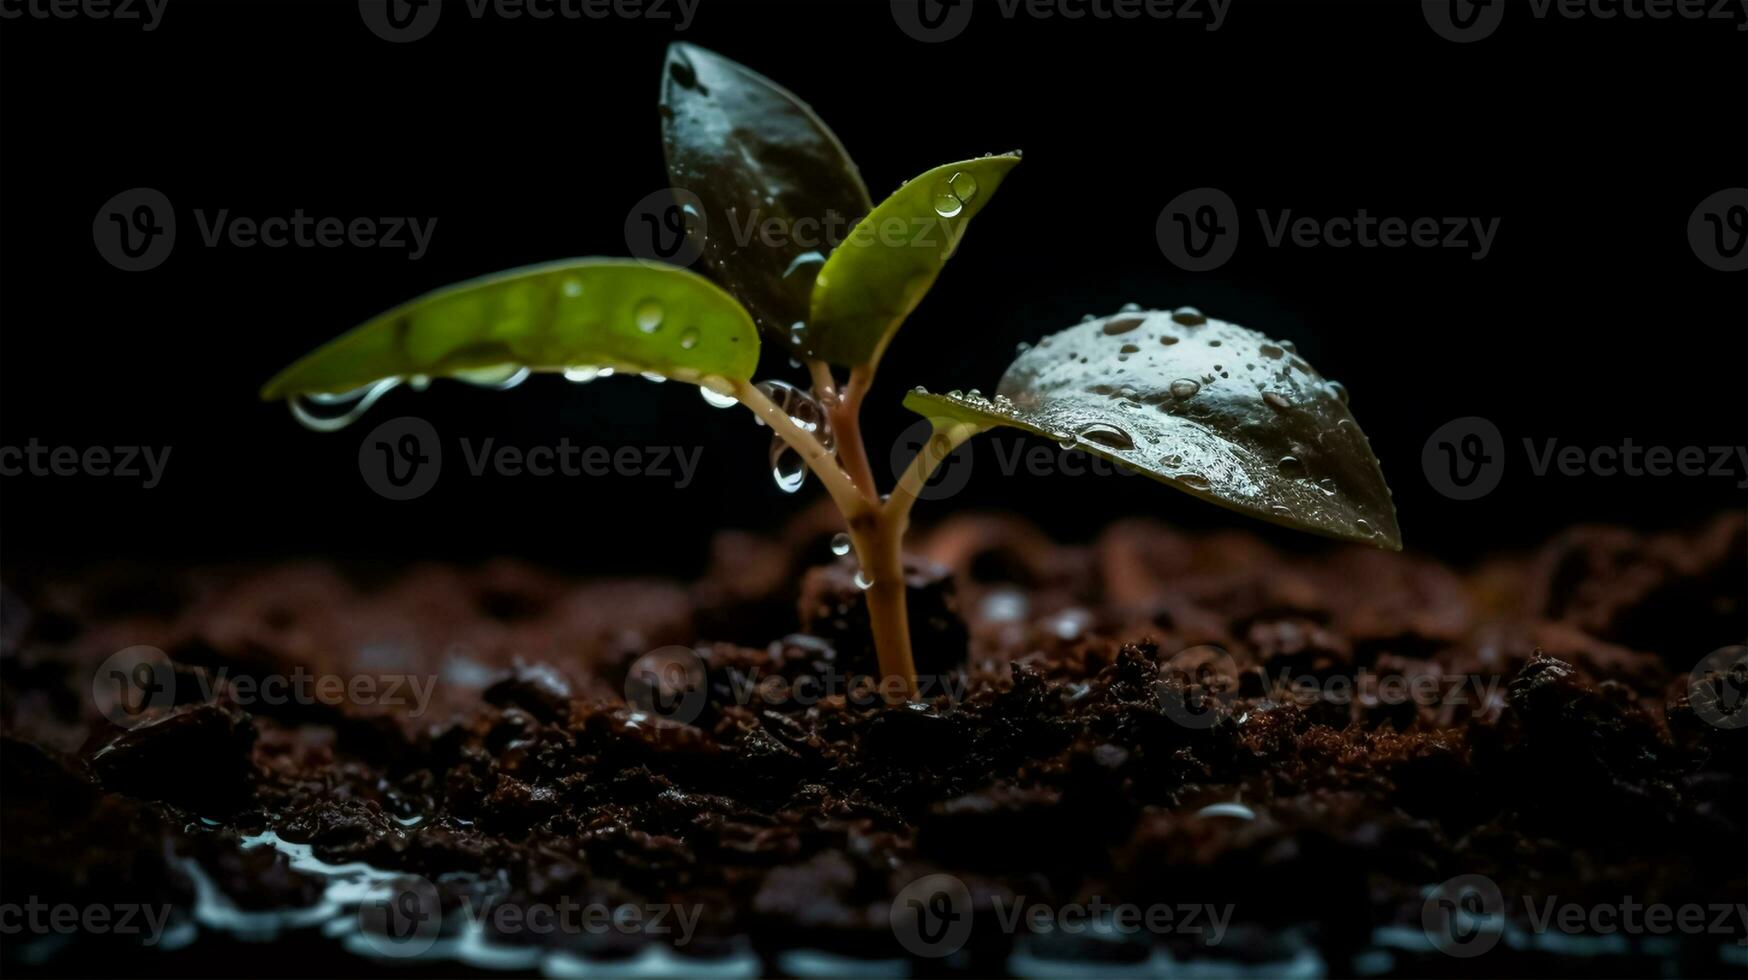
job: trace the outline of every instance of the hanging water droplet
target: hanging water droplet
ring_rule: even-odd
[[[684,350],[692,350],[698,345],[701,335],[697,328],[693,327],[687,327],[682,332],[679,338],[680,347]]]
[[[832,537],[830,545],[831,550],[834,555],[841,556],[848,554],[852,547],[852,542],[850,537],[847,533],[839,532]]]
[[[784,278],[788,278],[802,269],[824,265],[825,259],[824,255],[817,251],[809,251],[796,256],[789,264],[783,274]]]
[[[410,388],[415,391],[424,391],[428,389],[432,381],[430,376],[421,374],[417,374],[407,378],[407,383]]]
[[[853,580],[857,588],[866,591],[874,585],[874,580],[864,570],[858,569]]]
[[[1081,429],[1079,433],[1080,438],[1112,449],[1125,450],[1133,448],[1133,439],[1125,430],[1106,423],[1094,423]]]
[[[656,372],[641,372],[641,376],[646,380],[656,383],[663,383],[668,380],[666,376]]]
[[[647,334],[656,332],[661,327],[664,315],[663,309],[660,303],[653,298],[642,301],[637,307],[634,314],[635,323],[640,330]]]
[[[961,202],[968,203],[974,198],[978,190],[978,185],[974,177],[970,173],[960,172],[954,174],[948,181],[949,187]]]
[[[576,365],[563,369],[563,376],[565,380],[575,383],[587,383],[596,380],[600,375],[600,367],[592,365]]]
[[[1202,384],[1192,379],[1179,379],[1172,382],[1169,389],[1174,398],[1181,400],[1188,399],[1198,393]]]
[[[1069,434],[1057,434],[1052,436],[1057,442],[1060,448],[1064,450],[1071,450],[1075,448],[1077,443],[1074,437]]]
[[[399,378],[387,378],[343,393],[319,393],[293,396],[288,402],[291,413],[298,422],[310,430],[321,432],[339,431],[363,416],[382,396],[399,385]]]
[[[1303,479],[1307,474],[1305,464],[1296,457],[1289,455],[1280,458],[1277,467],[1282,476],[1292,479]]]
[[[734,396],[715,390],[707,386],[701,386],[699,390],[704,401],[713,408],[721,409],[731,407],[737,403]]]
[[[507,390],[515,387],[525,381],[532,373],[528,367],[511,364],[504,364],[455,372],[455,377],[469,384],[495,390]]]
[[[771,448],[770,457],[773,478],[779,489],[786,493],[794,493],[800,490],[805,480],[806,472],[805,462],[788,445],[780,440],[774,440]]]

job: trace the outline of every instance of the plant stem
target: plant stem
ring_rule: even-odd
[[[902,540],[908,527],[910,510],[930,475],[953,450],[981,429],[973,423],[931,420],[931,435],[900,479],[890,500],[880,500],[859,427],[859,408],[873,374],[861,367],[852,369],[850,378],[827,409],[837,441],[835,454],[797,424],[754,385],[743,381],[735,385],[734,395],[768,424],[820,479],[844,518],[861,568],[858,585],[862,584],[882,679],[880,690],[892,704],[916,698],[917,688],[908,617],[906,587],[902,557]]]

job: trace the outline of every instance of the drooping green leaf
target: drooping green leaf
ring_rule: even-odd
[[[877,361],[894,333],[930,289],[945,263],[953,254],[970,221],[990,199],[1020,157],[1014,154],[980,158],[939,166],[906,183],[865,217],[826,261],[815,281],[808,324],[808,343],[816,355],[834,364],[855,365]]]
[[[704,48],[676,43],[668,49],[662,84],[663,141],[671,184],[694,194],[704,207],[702,255],[715,277],[744,303],[768,335],[791,342],[791,325],[806,319],[813,278],[836,237],[840,237],[873,206],[856,167],[832,131],[796,96],[758,73]]]
[[[1036,433],[1127,466],[1205,500],[1282,525],[1395,549],[1401,547],[1394,507],[1377,460],[1347,407],[1345,389],[1325,379],[1295,353],[1292,344],[1186,309],[1175,311],[1135,311],[1086,322],[1046,338],[1010,365],[993,398],[911,393],[905,406],[928,417],[973,422],[985,429],[1004,425]]]
[[[451,376],[500,368],[527,368],[539,371],[589,367],[646,372],[696,382],[713,375],[732,381],[749,381],[758,359],[759,339],[750,317],[735,299],[704,278],[686,270],[618,259],[575,259],[512,270],[445,287],[389,310],[301,358],[266,384],[261,393],[264,400],[351,391],[384,379]]]

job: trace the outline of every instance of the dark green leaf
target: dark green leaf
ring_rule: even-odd
[[[1390,494],[1368,441],[1350,415],[1342,387],[1324,379],[1285,342],[1186,309],[1175,312],[1127,312],[1081,324],[1046,338],[1010,365],[993,399],[912,393],[904,404],[924,416],[1023,429],[1128,466],[1205,500],[1285,526],[1400,549],[1400,535]]]
[[[831,245],[829,236],[842,234],[873,206],[855,166],[831,130],[797,97],[760,74],[710,51],[688,44],[673,44],[668,51],[662,85],[663,140],[671,183],[697,196],[704,208],[702,255],[716,277],[750,309],[763,330],[788,342],[792,325],[806,319],[813,278]],[[760,230],[775,218],[771,235]]]
[[[731,296],[702,277],[682,269],[617,259],[574,259],[504,272],[439,289],[384,313],[310,353],[276,376],[261,391],[265,399],[351,391],[387,378],[452,376],[501,368],[544,370],[590,367],[647,372],[697,383],[712,374],[731,381],[750,381],[759,353],[759,337],[747,313]]]
[[[1010,169],[1020,161],[1017,154],[967,160],[938,167],[906,183],[864,218],[827,260],[815,282],[808,325],[808,344],[816,355],[834,364],[855,365],[877,361],[894,333],[930,289],[973,218],[992,197]]]

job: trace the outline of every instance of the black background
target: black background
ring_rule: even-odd
[[[877,468],[908,417],[897,401],[908,386],[992,388],[1018,344],[1133,300],[1149,307],[1187,305],[1296,341],[1310,362],[1344,383],[1393,485],[1408,546],[1457,559],[1532,544],[1575,520],[1684,526],[1745,500],[1734,479],[1532,477],[1521,439],[1578,444],[1744,445],[1748,275],[1706,268],[1685,239],[1689,213],[1712,192],[1748,183],[1748,34],[1720,22],[1537,19],[1515,3],[1493,37],[1459,45],[1434,34],[1416,3],[1234,2],[1220,31],[1181,21],[1005,20],[986,2],[960,38],[928,45],[901,34],[886,3],[702,1],[696,22],[474,19],[455,1],[427,39],[390,45],[365,29],[355,3],[170,2],[160,27],[26,18],[0,23],[0,444],[174,446],[163,485],[146,491],[134,480],[19,476],[0,481],[6,563],[332,556],[385,559],[519,555],[591,572],[692,572],[714,526],[771,526],[798,505],[766,477],[765,433],[742,411],[709,411],[690,386],[622,379],[576,387],[548,376],[505,394],[447,384],[391,394],[362,425],[333,436],[308,432],[254,394],[264,379],[308,348],[400,300],[463,277],[567,255],[623,255],[626,212],[665,181],[655,100],[664,46],[678,39],[714,48],[780,81],[811,102],[854,154],[875,197],[939,162],[1019,147],[1026,156],[891,349],[866,419]],[[411,412],[432,420],[458,458],[455,438],[496,436],[506,444],[704,445],[699,481],[683,491],[657,479],[468,478],[454,456],[433,492],[411,503],[382,500],[359,479],[357,443],[376,422]],[[1224,512],[1139,479],[1001,476],[989,465],[950,506],[1023,510],[1066,539],[1085,536],[1120,514],[1149,514],[1186,527],[1242,523]],[[1460,250],[1266,248],[1256,227],[1256,208],[1310,215],[1499,216],[1500,234],[1483,262]],[[203,248],[192,212],[227,208],[238,216],[437,217],[429,255],[370,249]],[[1213,273],[1184,274],[1161,256],[1154,221],[1173,195],[1202,185],[1223,188],[1238,204],[1245,228],[1235,259]],[[1500,489],[1477,503],[1447,501],[1421,475],[1420,450],[1436,426],[1466,414],[1495,420],[1511,451]],[[179,243],[161,268],[131,275],[108,266],[92,246],[92,216],[116,192],[141,185],[162,190],[177,207]],[[1315,540],[1259,527],[1283,543]]]

